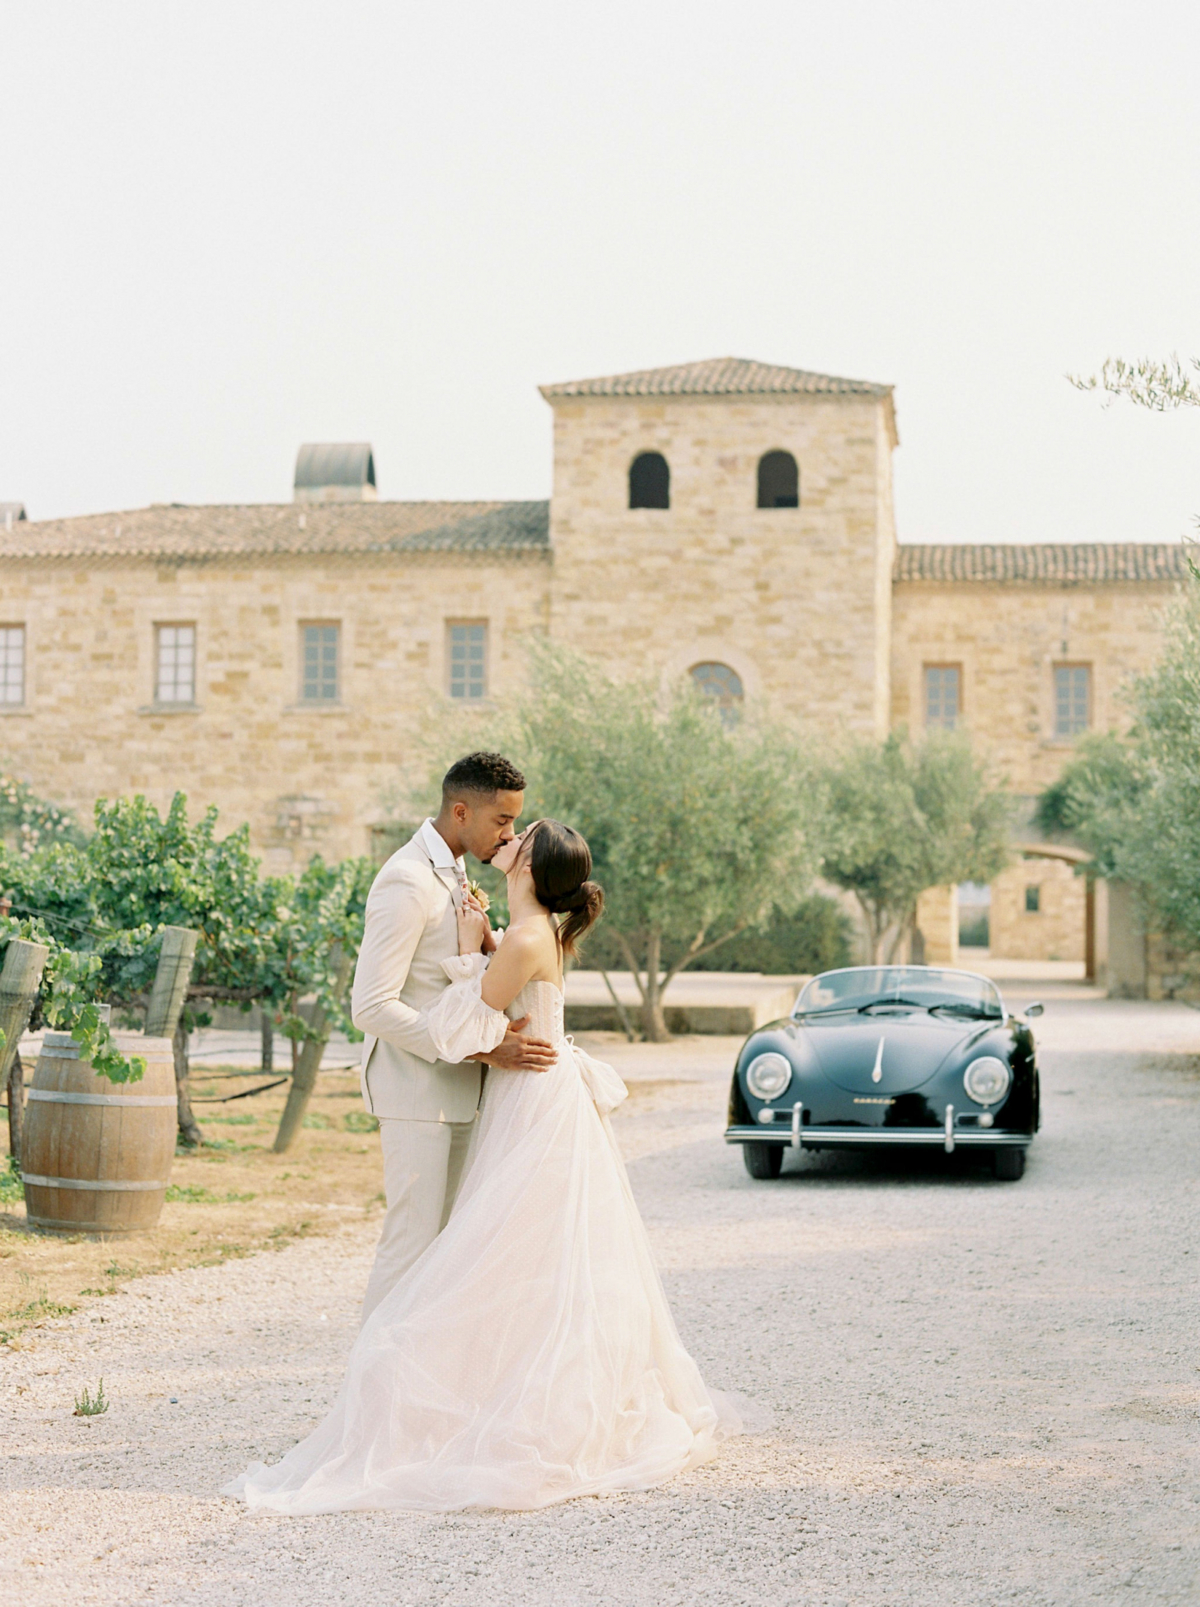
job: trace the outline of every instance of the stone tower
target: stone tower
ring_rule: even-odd
[[[541,387],[554,412],[554,475],[549,528],[554,557],[550,605],[551,637],[606,659],[617,673],[694,674],[702,686],[728,700],[742,692],[784,716],[879,736],[888,730],[891,576],[895,544],[890,454],[897,443],[891,387],[737,359],[716,360]]]

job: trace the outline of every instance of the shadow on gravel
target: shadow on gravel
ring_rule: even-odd
[[[753,1180],[745,1170],[739,1148],[707,1137],[640,1157],[626,1164],[644,1216],[651,1222],[676,1221],[685,1210],[706,1220],[714,1214],[752,1219],[760,1202],[766,1202],[779,1193],[807,1189],[881,1192],[906,1187],[1016,1191],[1035,1187],[1058,1169],[1044,1170],[1050,1157],[1038,1153],[1047,1140],[1035,1140],[1028,1151],[1026,1177],[1016,1181],[1000,1181],[993,1176],[990,1159],[961,1148],[949,1156],[942,1150],[833,1151],[785,1151],[782,1174],[774,1180]]]
[[[1148,1051],[1138,1056],[1133,1068],[1136,1073],[1161,1072],[1180,1076],[1195,1082],[1200,1080],[1200,1056],[1193,1053],[1173,1051]],[[1093,1060],[1103,1063],[1104,1056],[1092,1056]]]
[[[958,1150],[948,1155],[941,1151],[915,1150],[911,1151],[861,1152],[817,1151],[785,1156],[783,1171],[774,1184],[745,1181],[755,1187],[857,1183],[884,1187],[899,1184],[983,1185],[1002,1189],[1020,1188],[1022,1182],[999,1182],[993,1176],[990,1160],[969,1151]],[[1034,1172],[1036,1143],[1029,1151],[1029,1173]]]

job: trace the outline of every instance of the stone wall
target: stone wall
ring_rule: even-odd
[[[371,851],[371,826],[385,816],[385,792],[414,760],[414,739],[424,723],[446,718],[446,621],[488,620],[490,689],[502,695],[523,677],[527,634],[547,627],[549,555],[379,558],[281,556],[251,561],[161,564],[132,561],[5,563],[2,607],[5,618],[26,623],[27,704],[1,713],[5,768],[48,798],[76,807],[86,819],[96,796],[143,792],[161,807],[182,788],[194,813],[215,802],[230,828],[249,819],[254,843],[272,870],[301,865],[317,850],[329,857]],[[154,706],[154,625],[185,622],[197,625],[197,704],[192,710]],[[300,704],[300,624],[335,620],[341,624],[341,699],[332,709]]]
[[[1200,1004],[1200,953],[1186,951],[1160,932],[1150,931],[1146,936],[1145,997],[1156,1000],[1171,999],[1193,1004]]]
[[[1016,794],[1035,796],[1059,776],[1073,743],[1054,736],[1053,667],[1059,661],[1092,665],[1092,729],[1101,730],[1124,726],[1129,715],[1119,693],[1131,675],[1151,668],[1161,649],[1163,612],[1172,594],[1169,585],[1148,582],[1069,585],[1003,583],[903,582],[894,587],[892,634],[892,721],[919,733],[924,724],[923,665],[955,663],[962,666],[963,720],[979,750],[991,759],[996,773]]]
[[[956,967],[959,963],[959,942],[957,888],[952,886],[928,888],[918,899],[916,918],[917,929],[921,936],[920,953],[925,964]]]
[[[889,412],[874,398],[789,395],[778,397],[587,398],[556,401],[551,537],[555,555],[551,623],[553,637],[600,657],[614,671],[680,676],[699,660],[717,660],[733,667],[751,698],[761,697],[775,714],[829,731],[884,733],[889,699],[888,623],[894,538],[891,501]],[[800,508],[760,510],[756,507],[758,461],[766,451],[782,448],[793,452],[800,469]],[[671,467],[671,506],[665,510],[629,510],[627,471],[641,451],[661,451]]]
[[[1023,857],[1014,862],[991,883],[992,895],[989,918],[991,955],[1010,959],[1083,960],[1086,956],[1086,881],[1070,863],[1061,859]],[[1032,912],[1026,909],[1026,889],[1037,888],[1039,910]]]

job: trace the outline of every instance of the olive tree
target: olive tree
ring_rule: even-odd
[[[1128,362],[1120,358],[1106,358],[1099,374],[1086,377],[1068,376],[1071,383],[1081,390],[1103,392],[1110,398],[1122,397],[1149,410],[1163,412],[1181,407],[1200,406],[1200,359],[1190,358],[1186,364],[1175,354],[1165,360],[1146,358]]]
[[[848,747],[825,770],[829,814],[820,871],[829,881],[853,893],[863,913],[872,959],[876,964],[894,958],[904,937],[914,929],[919,895],[929,888],[965,881],[990,881],[1005,865],[1008,809],[1004,795],[992,787],[964,737],[936,732],[914,747],[901,731],[880,742],[861,742]]]
[[[541,647],[532,654],[531,684],[508,715],[508,750],[530,777],[525,816],[553,815],[577,827],[587,837],[607,905],[598,945],[624,960],[639,991],[643,1032],[655,1042],[668,1038],[662,1000],[673,978],[694,961],[769,917],[773,908],[792,909],[808,890],[815,858],[814,839],[820,816],[820,789],[792,742],[745,717],[733,724],[689,685],[664,689],[647,681],[615,682],[581,657]]]
[[[1190,950],[1200,950],[1200,578],[1194,573],[1169,613],[1163,653],[1155,668],[1132,681],[1124,694],[1135,719],[1126,737],[1111,733],[1082,741],[1060,779],[1039,799],[1039,819],[1044,828],[1070,831],[1094,856],[1094,873],[1132,883],[1171,934]]]

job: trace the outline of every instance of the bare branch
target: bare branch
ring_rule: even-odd
[[[616,930],[613,934],[628,965],[643,1004],[647,1002],[647,991],[643,983],[641,973],[633,950],[626,936]]]
[[[715,949],[747,929],[750,923],[745,919],[717,938],[707,943],[703,943],[705,932],[701,931],[685,953],[667,972],[662,985],[663,992],[674,977],[695,959]]]

